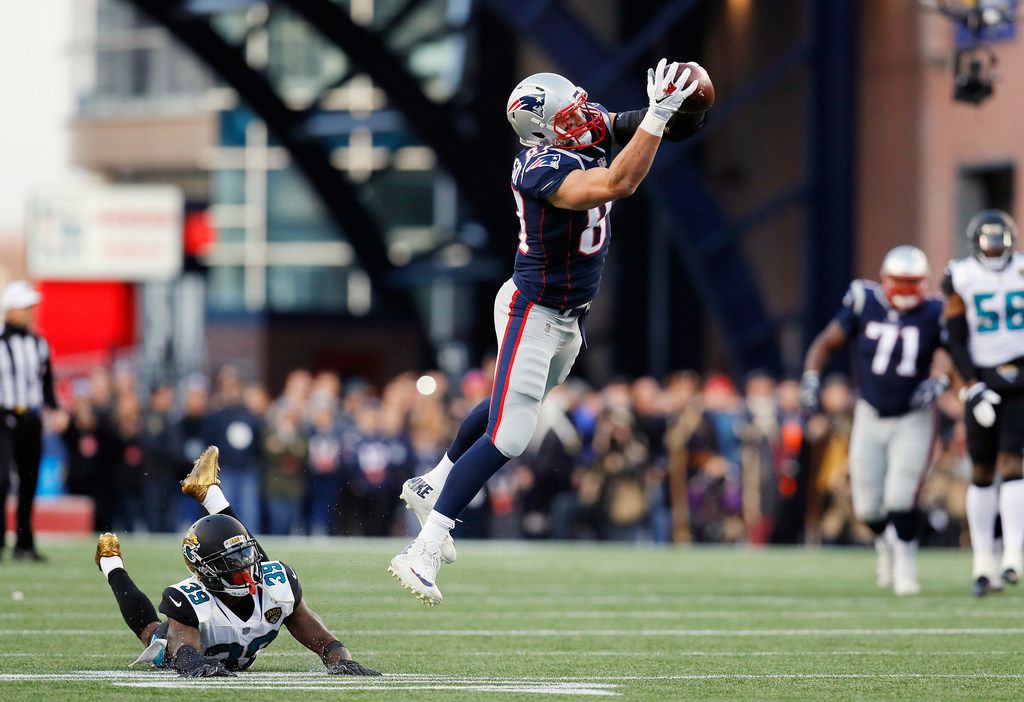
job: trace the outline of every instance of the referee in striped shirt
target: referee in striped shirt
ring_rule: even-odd
[[[31,518],[42,452],[42,408],[57,409],[48,344],[45,339],[34,333],[36,310],[42,296],[25,281],[13,281],[6,286],[0,299],[4,312],[5,325],[0,336],[0,505],[5,504],[12,471],[16,469],[18,477],[18,499],[16,541],[12,557],[17,560],[45,561],[36,550],[31,525]],[[3,552],[4,530],[0,528],[0,556]]]

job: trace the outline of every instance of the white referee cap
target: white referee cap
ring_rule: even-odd
[[[4,310],[15,309],[22,309],[38,304],[41,300],[41,295],[26,280],[16,280],[7,284],[0,299],[0,305]]]

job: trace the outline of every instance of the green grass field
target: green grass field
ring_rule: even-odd
[[[185,699],[203,687],[203,699],[238,701],[240,691],[261,691],[261,699],[385,698],[407,700],[574,699],[592,695],[656,700],[690,698],[834,698],[1019,699],[1024,681],[1024,612],[1020,590],[976,601],[968,596],[969,554],[960,552],[924,552],[921,566],[922,596],[901,600],[873,588],[873,552],[857,550],[706,548],[662,549],[596,545],[542,545],[498,542],[461,545],[459,564],[441,569],[439,581],[447,601],[438,608],[423,607],[386,574],[387,561],[402,544],[395,541],[264,540],[269,552],[296,568],[308,602],[361,661],[386,673],[382,679],[325,676],[317,658],[283,634],[249,671],[233,679],[189,682],[169,672],[127,670],[141,648],[122,622],[111,592],[93,564],[93,540],[44,541],[49,565],[0,562],[0,699]],[[186,574],[175,538],[124,538],[128,570],[151,598]]]

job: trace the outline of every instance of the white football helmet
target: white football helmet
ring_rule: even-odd
[[[552,73],[538,73],[527,77],[514,88],[509,97],[506,110],[507,118],[524,146],[555,146],[572,149],[583,148],[601,140],[605,136],[607,127],[603,113],[587,103],[588,96],[586,92],[562,76]]]
[[[881,269],[881,279],[884,293],[890,304],[897,310],[910,310],[921,304],[927,291],[927,281],[930,271],[926,255],[919,248],[908,245],[894,247],[884,258]]]

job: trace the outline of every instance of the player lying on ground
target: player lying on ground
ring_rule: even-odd
[[[913,246],[898,246],[886,255],[881,268],[881,285],[865,280],[853,280],[837,315],[809,346],[801,383],[801,403],[811,413],[818,411],[820,374],[834,353],[850,342],[854,345],[860,394],[855,409],[849,452],[849,472],[855,515],[874,531],[878,556],[876,572],[878,587],[891,588],[900,596],[919,593],[916,563],[917,537],[921,518],[916,499],[929,461],[934,434],[935,416],[934,403],[949,387],[950,360],[939,349],[942,342],[942,300],[926,296],[929,267],[925,253]]]
[[[1018,584],[1024,569],[1024,414],[1024,255],[1016,251],[1018,232],[1015,222],[1001,210],[984,210],[971,219],[966,232],[971,255],[950,262],[943,281],[950,352],[964,384],[960,397],[964,401],[968,451],[973,465],[971,485],[967,489],[966,510],[973,553],[973,595],[980,596],[1002,589],[1004,583]],[[994,532],[997,513],[1002,519],[1003,551],[1001,560],[996,553]],[[997,472],[1002,480],[998,487],[994,483]]]
[[[540,406],[550,391],[566,378],[584,342],[582,322],[598,289],[611,236],[609,214],[613,201],[632,195],[646,176],[664,137],[674,140],[690,137],[704,122],[704,113],[686,114],[681,107],[700,85],[689,69],[663,59],[647,76],[648,109],[614,114],[589,100],[586,92],[562,76],[545,72],[527,77],[510,93],[506,115],[524,147],[513,162],[511,186],[520,228],[514,276],[498,291],[494,310],[498,357],[491,397],[468,413],[444,459],[434,470],[403,485],[402,497],[418,516],[423,530],[407,549],[390,561],[389,572],[426,604],[435,605],[443,600],[435,581],[441,562],[455,562],[456,552],[450,534],[456,519],[495,471],[525,450],[536,428]],[[612,161],[612,148],[624,146]]]
[[[175,669],[185,677],[233,676],[251,665],[260,651],[276,638],[283,624],[297,641],[318,655],[330,674],[381,675],[351,659],[350,651],[326,629],[320,618],[307,606],[294,571],[283,562],[269,560],[261,547],[237,519],[219,487],[218,449],[211,446],[199,457],[182,485],[182,491],[200,501],[210,514],[193,523],[183,538],[183,556],[192,576],[164,590],[160,610],[168,619],[162,623],[147,596],[134,584],[124,566],[123,557],[116,535],[108,533],[99,537],[95,561],[108,580],[126,624],[147,648],[138,661]]]

